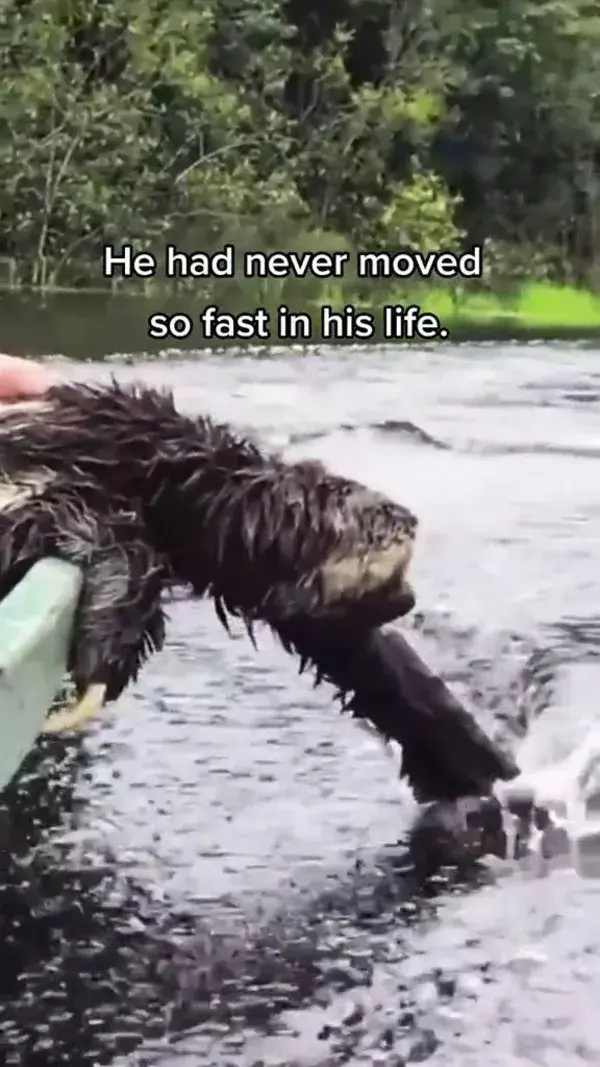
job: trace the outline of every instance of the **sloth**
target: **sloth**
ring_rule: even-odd
[[[408,614],[416,603],[408,575],[419,522],[407,508],[312,461],[289,463],[206,416],[190,417],[178,413],[171,393],[114,382],[103,386],[67,383],[52,387],[41,401],[13,404],[0,412],[0,595],[5,595],[37,559],[55,555],[80,567],[84,576],[68,667],[81,702],[93,691],[112,702],[134,681],[147,658],[165,642],[164,590],[182,585],[192,596],[210,598],[225,628],[233,617],[240,619],[253,640],[256,624],[265,623],[300,664],[333,685],[344,709],[372,724],[385,740],[396,740],[403,748],[403,772],[422,801],[489,795],[496,779],[510,780],[519,773],[515,762],[489,739],[438,678],[433,677],[399,632],[381,627]]]

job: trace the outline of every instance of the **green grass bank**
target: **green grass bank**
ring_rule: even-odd
[[[597,339],[600,343],[600,296],[577,288],[532,281],[515,292],[504,294],[481,292],[467,293],[457,298],[452,294],[439,289],[433,289],[423,295],[421,303],[424,310],[431,310],[449,330],[451,341],[482,339],[525,340],[541,339],[554,340],[570,339],[574,340]]]

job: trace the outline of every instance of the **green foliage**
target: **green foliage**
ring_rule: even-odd
[[[506,0],[501,4],[468,0],[463,5],[464,21],[456,38],[454,58],[463,71],[462,83],[451,99],[456,113],[452,132],[455,146],[460,146],[459,166],[441,168],[448,180],[461,191],[465,204],[462,216],[476,240],[490,236],[506,243],[539,247],[542,242],[559,250],[563,261],[574,260],[582,267],[593,262],[600,252],[594,219],[599,207],[600,147],[600,9],[594,0]]]
[[[460,248],[464,236],[456,224],[454,215],[459,197],[451,196],[443,179],[436,172],[419,170],[412,177],[410,181],[398,184],[391,192],[390,198],[383,210],[380,221],[381,235],[387,235],[389,242],[392,246],[414,250],[432,251],[444,249],[450,250]]]
[[[125,240],[153,249],[169,238],[185,248],[213,248],[227,240],[248,247],[288,248],[319,233],[349,246],[433,248],[485,242],[491,280],[547,275],[578,280],[600,277],[600,7],[591,0],[330,0],[135,0],[0,0],[0,252],[14,286],[99,285],[101,245]]]

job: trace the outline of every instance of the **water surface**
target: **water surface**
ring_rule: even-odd
[[[81,1067],[85,1064],[230,1065],[443,1064],[447,1067],[600,1063],[600,886],[561,869],[541,878],[525,870],[462,889],[444,889],[416,898],[391,865],[412,809],[388,756],[368,734],[335,712],[329,691],[314,689],[266,632],[257,654],[241,631],[228,640],[206,604],[172,604],[169,648],[147,668],[139,685],[78,745],[47,744],[48,777],[33,772],[7,822],[8,848],[3,854],[0,1032],[7,1067]],[[431,351],[343,351],[319,357],[240,358],[76,368],[78,377],[139,379],[173,388],[181,408],[233,421],[291,457],[319,457],[335,469],[388,492],[420,515],[421,531],[414,575],[420,601],[411,639],[491,727],[543,710],[528,741],[528,759],[548,758],[576,742],[598,717],[600,629],[600,353],[555,348],[483,347]]]

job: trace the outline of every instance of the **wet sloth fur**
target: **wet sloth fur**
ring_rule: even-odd
[[[289,651],[335,686],[344,705],[357,715],[371,720],[382,734],[404,745],[405,770],[424,799],[488,792],[494,778],[513,775],[469,716],[456,731],[456,715],[433,740],[430,719],[417,706],[418,724],[389,662],[383,690],[365,675],[404,653],[399,635],[380,634],[376,628],[409,612],[416,602],[407,577],[418,522],[407,509],[353,481],[332,474],[317,462],[287,464],[277,455],[266,455],[252,442],[206,417],[187,417],[177,412],[171,394],[114,382],[107,386],[65,384],[53,388],[43,402],[16,405],[0,413],[0,470],[5,480],[0,502],[0,592],[7,590],[36,559],[53,554],[82,566],[85,576],[70,667],[79,690],[97,682],[107,686],[108,699],[116,699],[150,654],[163,646],[165,627],[162,594],[166,586],[185,585],[194,595],[211,597],[225,627],[232,615],[242,619],[250,633],[259,620],[271,627]]]

